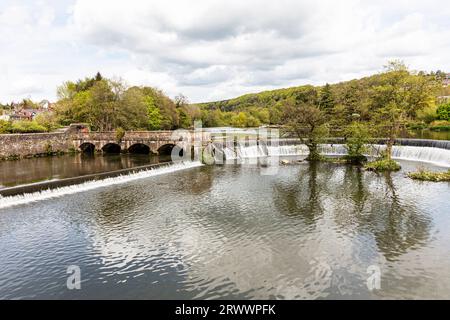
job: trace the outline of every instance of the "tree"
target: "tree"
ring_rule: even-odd
[[[46,111],[48,112],[43,112],[38,114],[34,119],[36,123],[46,128],[47,131],[51,131],[57,129],[59,126],[57,119],[54,113],[50,112]]]
[[[160,91],[150,87],[134,87],[128,88],[122,79],[113,80],[107,79],[98,74],[93,78],[88,78],[75,82],[66,82],[58,88],[58,94],[59,100],[55,107],[55,112],[59,122],[66,125],[75,122],[84,122],[90,124],[94,130],[105,131],[112,131],[118,128],[129,130],[151,129],[149,130],[172,129],[179,127],[179,116],[174,102]],[[186,109],[196,113],[189,106],[185,106]]]
[[[386,67],[386,71],[381,75],[379,84],[373,88],[372,97],[372,106],[374,114],[373,120],[378,129],[378,133],[384,135],[387,139],[386,146],[386,159],[391,162],[392,156],[392,149],[402,127],[406,122],[408,118],[413,116],[434,102],[433,95],[435,88],[435,84],[427,78],[419,75],[412,74],[402,62],[398,61],[391,61]]]
[[[366,146],[369,142],[370,134],[368,127],[363,123],[354,121],[346,129],[344,133],[346,140],[346,144],[347,154],[346,158],[348,162],[356,164],[360,164],[367,161],[367,159],[364,154],[367,150]]]
[[[328,112],[332,110],[336,104],[335,102],[333,93],[331,89],[331,87],[328,83],[321,89],[319,101],[319,105],[322,110],[326,110]]]
[[[329,130],[326,124],[327,122],[324,112],[311,102],[305,101],[298,102],[296,101],[290,100],[285,104],[284,111],[284,117],[287,128],[297,136],[309,149],[309,155],[307,159],[310,161],[316,161],[322,159],[318,149],[319,144],[323,142],[324,138],[328,135]]]
[[[450,102],[448,103],[439,105],[437,109],[437,117],[440,119],[438,120],[443,120],[450,121]]]
[[[248,119],[247,118],[247,114],[243,112],[239,112],[238,114],[233,115],[232,119],[231,120],[231,125],[235,127],[242,128],[246,127]]]

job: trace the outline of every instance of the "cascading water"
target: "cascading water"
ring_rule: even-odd
[[[59,197],[65,195],[77,193],[108,186],[125,183],[136,180],[160,175],[197,167],[202,166],[201,162],[180,162],[153,169],[149,169],[133,173],[98,180],[88,181],[83,183],[52,189],[43,190],[38,192],[29,193],[4,197],[0,196],[0,209],[4,208],[52,198]]]
[[[255,158],[273,156],[307,156],[309,152],[307,146],[291,140],[287,141],[282,140],[278,141],[276,145],[268,145],[263,141],[251,143],[238,143],[235,149],[233,145],[217,143],[215,147],[217,153],[224,153],[224,160]],[[404,139],[398,142],[402,144],[393,146],[393,158],[407,160],[431,163],[439,166],[450,167],[450,141],[444,141]],[[344,144],[323,144],[318,147],[321,154],[329,156],[342,156],[347,154],[347,150]],[[386,146],[378,144],[368,146],[367,156],[374,157],[378,156],[385,150]]]

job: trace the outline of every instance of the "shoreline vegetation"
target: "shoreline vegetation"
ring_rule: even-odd
[[[365,166],[367,170],[379,172],[400,170],[400,165],[392,159],[393,146],[403,130],[414,128],[442,131],[450,129],[450,101],[441,98],[450,96],[450,87],[444,84],[447,74],[441,71],[427,73],[409,70],[401,60],[389,61],[382,72],[365,78],[320,86],[307,85],[246,95],[231,100],[193,104],[181,93],[172,100],[157,88],[142,86],[128,87],[123,80],[113,80],[105,78],[99,73],[94,77],[75,81],[67,81],[57,88],[58,101],[47,110],[36,115],[32,121],[10,121],[0,120],[0,133],[50,131],[75,123],[85,123],[94,131],[116,131],[118,138],[129,130],[172,130],[180,128],[192,128],[194,121],[201,120],[204,127],[217,127],[230,126],[240,128],[258,127],[262,125],[281,127],[284,133],[296,138],[309,149],[308,161],[325,161],[318,148],[329,136],[344,137],[348,154],[342,161]],[[373,137],[385,137],[386,151],[378,160],[367,163],[367,159],[364,155],[366,146]],[[31,110],[36,107],[31,100],[24,100],[22,106]],[[2,113],[12,109],[12,105],[1,106]]]
[[[446,172],[437,172],[426,170],[423,167],[416,172],[410,172],[406,175],[410,178],[416,180],[432,182],[450,182],[450,169]]]

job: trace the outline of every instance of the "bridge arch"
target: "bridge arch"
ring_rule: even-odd
[[[162,145],[158,149],[158,154],[161,155],[171,155],[174,149],[177,153],[177,150],[179,155],[181,158],[184,154],[184,150],[180,147],[175,145],[175,144],[170,143]]]
[[[121,152],[121,148],[119,144],[115,143],[107,143],[102,147],[102,151],[105,153],[114,154],[120,153]]]
[[[130,153],[137,154],[150,154],[151,152],[150,148],[148,145],[141,143],[135,143],[128,148],[128,152]]]
[[[80,145],[79,148],[83,153],[94,153],[95,151],[95,146],[94,144],[89,142],[85,142]]]

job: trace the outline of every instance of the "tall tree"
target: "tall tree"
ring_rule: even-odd
[[[374,114],[373,119],[378,128],[378,133],[385,136],[387,139],[386,157],[390,162],[392,158],[392,149],[402,127],[408,119],[412,117],[429,105],[434,103],[433,93],[435,89],[435,83],[426,77],[411,73],[402,61],[391,61],[385,68],[385,72],[381,75],[379,84],[373,88],[372,95],[372,106]]]
[[[311,161],[321,160],[321,156],[318,149],[319,144],[323,142],[324,138],[328,135],[327,119],[325,113],[310,101],[304,101],[288,100],[285,105],[284,110],[284,114],[285,124],[289,130],[295,134],[309,149],[309,155],[307,159]]]
[[[319,100],[319,107],[327,112],[330,112],[335,106],[336,105],[333,93],[330,85],[327,83],[321,90]]]

